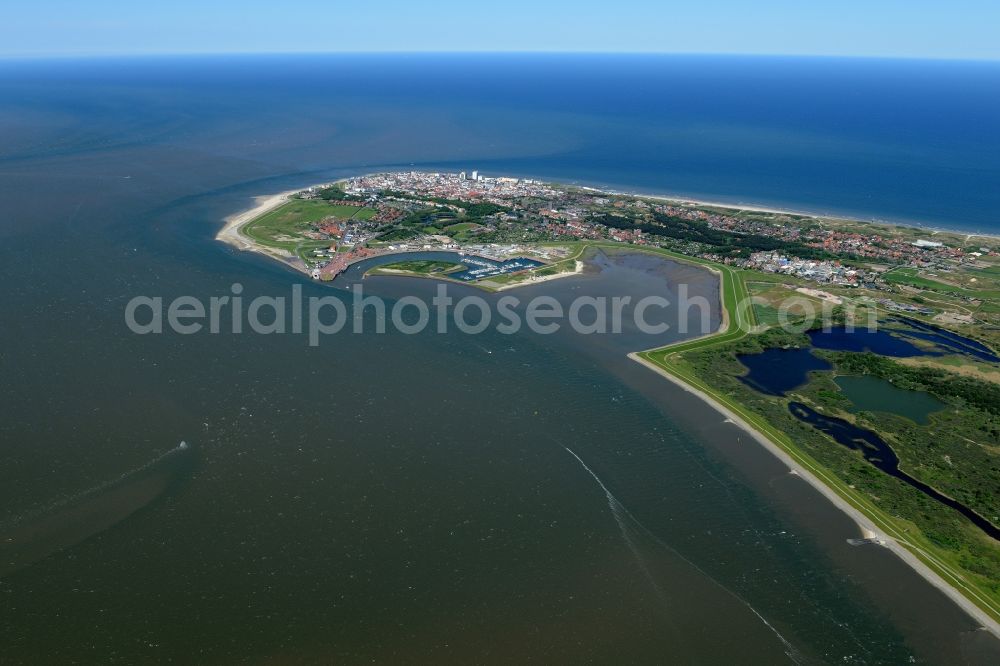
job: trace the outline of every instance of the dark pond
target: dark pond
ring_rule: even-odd
[[[741,363],[748,368],[749,372],[739,379],[752,388],[771,395],[783,395],[788,391],[803,385],[807,381],[809,372],[819,370],[829,370],[832,366],[826,361],[812,354],[808,348],[786,349],[767,349],[760,354],[745,354],[738,357]]]
[[[812,343],[817,348],[841,351],[863,352],[868,351],[878,354],[893,357],[938,356],[950,354],[963,354],[988,362],[1000,362],[1000,358],[988,348],[975,340],[914,320],[898,320],[910,327],[904,330],[882,328],[875,330],[860,327],[850,331],[843,327],[824,330],[819,329],[807,332]],[[921,347],[914,343],[918,339],[933,343],[935,348]]]
[[[948,353],[957,353],[969,355],[985,362],[1000,363],[1000,357],[986,346],[977,341],[946,330],[916,320],[906,319],[905,323],[914,330],[907,333],[909,336],[933,342]]]
[[[788,409],[795,417],[832,437],[836,442],[853,450],[861,451],[866,461],[887,474],[902,481],[915,488],[927,496],[961,513],[980,529],[994,539],[1000,540],[1000,529],[968,507],[957,501],[940,493],[932,487],[907,474],[899,469],[899,458],[888,444],[874,432],[856,426],[845,420],[824,415],[800,402],[791,402]]]
[[[928,356],[940,355],[940,353],[920,348],[911,342],[885,329],[869,330],[861,327],[849,332],[844,326],[829,330],[819,329],[807,332],[812,345],[818,348],[839,351],[862,352],[868,351],[881,355],[895,357]]]

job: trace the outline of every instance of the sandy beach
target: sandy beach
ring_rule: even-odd
[[[640,356],[638,352],[628,354],[629,358],[645,366],[684,390],[697,396],[710,405],[734,425],[740,428],[767,450],[789,467],[789,471],[808,483],[857,524],[860,534],[865,538],[878,538],[889,549],[935,587],[941,591],[980,624],[986,630],[1000,638],[1000,624],[958,591],[954,585],[962,585],[957,580],[950,583],[929,567],[895,539],[876,527],[871,520],[828,486],[816,475],[823,472],[805,467],[739,416],[707,394]]]
[[[849,214],[831,212],[827,213],[801,209],[789,208],[753,203],[715,201],[676,195],[630,191],[594,187],[578,186],[582,189],[598,194],[627,196],[658,201],[669,204],[708,207],[737,212],[746,211],[780,215],[793,215],[817,219],[862,224],[875,224],[914,229],[925,233],[929,236],[944,234],[962,237],[966,240],[977,238],[1000,240],[1000,234],[963,229],[931,226],[915,221],[856,217],[859,213]]]
[[[256,243],[242,234],[242,227],[251,221],[277,208],[287,202],[291,196],[305,189],[301,188],[276,194],[259,196],[255,197],[255,204],[252,208],[225,218],[225,224],[216,235],[217,240],[232,246],[240,250],[256,252],[270,257],[279,259],[290,266],[289,260],[294,258],[289,254]]]
[[[1000,235],[966,230],[927,226],[918,222],[877,219],[865,219],[832,213],[823,213],[793,209],[786,209],[753,204],[727,203],[657,195],[640,195],[633,196],[653,199],[669,203],[694,205],[704,207],[710,207],[734,211],[746,211],[782,215],[793,215],[823,220],[861,224],[874,224],[913,229],[924,232],[930,237],[941,234],[963,237],[967,242],[975,237],[993,241],[1000,240]]]

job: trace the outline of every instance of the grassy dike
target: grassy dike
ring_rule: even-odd
[[[942,550],[923,535],[913,523],[886,513],[798,447],[788,435],[773,426],[764,418],[725,393],[707,384],[684,359],[684,352],[724,345],[751,335],[757,324],[742,271],[712,262],[677,254],[666,250],[646,250],[675,260],[704,266],[720,275],[720,291],[723,309],[723,323],[716,332],[697,339],[680,342],[660,348],[629,354],[632,358],[707,401],[747,431],[858,523],[862,529],[868,529],[887,538],[886,545],[930,582],[940,589],[995,635],[1000,636],[1000,596],[968,575],[952,553]]]

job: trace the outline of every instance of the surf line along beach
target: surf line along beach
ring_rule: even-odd
[[[654,353],[661,355],[676,347],[694,342],[690,338],[668,346],[628,354],[629,358],[653,371],[684,390],[695,395],[711,406],[735,426],[741,429],[768,451],[788,466],[790,472],[805,481],[857,524],[862,537],[873,540],[887,548],[974,619],[987,631],[1000,638],[1000,624],[971,598],[999,613],[990,602],[965,583],[960,575],[914,544],[906,540],[904,535],[874,514],[870,515],[861,510],[855,500],[836,492],[837,480],[826,470],[806,459],[794,454],[794,449],[784,447],[741,415],[737,407],[731,408],[712,395],[711,388],[692,378],[671,372],[667,367],[654,362],[648,357]],[[738,302],[734,302],[736,316],[729,316],[726,297],[727,280],[733,281],[737,279],[725,270],[714,270],[708,266],[702,266],[718,275],[722,316],[719,328],[714,332],[694,339],[700,341],[708,342],[713,338],[743,337],[748,331],[742,330]]]

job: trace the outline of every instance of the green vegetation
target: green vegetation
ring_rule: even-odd
[[[317,191],[318,196],[322,199],[328,201],[360,201],[359,197],[348,195],[340,184],[335,184]]]
[[[253,240],[268,246],[292,250],[302,241],[302,234],[310,230],[315,223],[331,215],[329,204],[323,201],[309,200],[293,200],[243,226],[242,232]]]
[[[408,241],[418,237],[423,234],[441,234],[443,229],[456,223],[457,216],[453,211],[430,208],[421,208],[410,213],[380,233],[377,239],[379,243],[396,243]]]
[[[369,219],[377,213],[374,209],[354,206],[342,205],[328,205],[329,215],[342,219],[355,219],[364,220]]]
[[[974,378],[934,368],[905,366],[885,357],[869,353],[838,353],[831,356],[843,374],[871,375],[887,380],[900,389],[926,391],[943,400],[961,401],[960,407],[969,406],[1000,417],[1000,385],[981,381]],[[984,442],[1000,442],[1000,423],[995,423]],[[955,362],[962,362],[955,358]]]
[[[464,209],[466,217],[472,219],[479,219],[499,213],[505,213],[510,212],[510,208],[487,202],[471,203],[464,201],[433,197],[426,200],[445,205],[453,206]]]
[[[481,233],[486,228],[479,224],[472,222],[459,222],[445,227],[442,232],[452,237],[457,242],[461,243],[470,242],[477,239]]]
[[[479,224],[467,222],[463,222],[450,225],[445,228],[445,231],[451,234],[455,234],[480,228]]]
[[[411,260],[407,261],[402,261],[377,267],[368,272],[371,274],[377,274],[380,272],[402,272],[425,276],[443,276],[451,273],[458,272],[465,269],[465,266],[458,263],[438,260]]]
[[[878,432],[895,450],[905,471],[962,502],[997,523],[1000,519],[1000,419],[1000,386],[971,376],[962,376],[937,367],[909,366],[880,356],[842,352],[822,352],[834,365],[837,374],[871,374],[892,382],[898,387],[927,391],[945,402],[948,408],[930,415],[927,426],[893,414],[848,413],[849,402],[833,381],[831,372],[813,373],[810,381],[787,398],[762,394],[738,380],[745,370],[736,355],[757,352],[769,347],[808,346],[807,336],[775,329],[748,335],[753,313],[746,318],[729,305],[735,301],[725,295],[743,292],[744,275],[716,266],[722,273],[724,301],[730,323],[716,335],[641,353],[641,357],[711,397],[751,425],[870,519],[883,532],[904,546],[994,618],[1000,618],[1000,546],[962,516],[867,463],[859,452],[845,448],[788,412],[787,403],[793,399],[812,405],[817,410]]]
[[[248,223],[241,229],[241,233],[263,246],[280,250],[301,260],[309,267],[322,260],[332,242],[319,234],[318,228],[324,220],[346,221],[352,218],[360,220],[370,219],[377,212],[373,209],[341,204],[334,204],[324,199],[293,199],[278,208]],[[319,249],[323,254],[316,254]]]
[[[422,232],[420,229],[415,229],[399,226],[388,231],[380,235],[378,239],[380,242],[389,243],[403,242],[420,236]]]
[[[898,268],[887,272],[882,276],[887,282],[899,284],[904,284],[937,291],[966,291],[964,288],[920,276],[915,268]]]
[[[973,318],[964,323],[957,321],[951,322],[957,331],[965,335],[983,340],[995,346],[1000,344],[1000,329],[996,325],[1000,319],[1000,265],[979,265],[979,269],[964,265],[929,275],[914,268],[900,267],[884,273],[882,277],[888,284],[896,286],[897,292],[892,295],[893,299],[911,302]]]
[[[499,213],[506,213],[512,210],[508,207],[488,202],[473,202],[429,196],[417,198],[401,192],[390,191],[385,194],[395,197],[414,201],[429,202],[464,210],[465,217],[471,219],[481,219]]]
[[[804,258],[817,259],[831,258],[828,252],[799,243],[787,241],[768,236],[749,234],[735,234],[710,227],[707,223],[657,212],[653,212],[646,222],[635,214],[624,214],[615,212],[592,216],[590,221],[612,228],[629,230],[636,229],[640,230],[645,234],[711,246],[714,251],[724,255],[745,257],[756,251],[778,250]]]
[[[344,220],[357,216],[361,219],[369,218],[375,214],[375,210],[348,206],[331,204],[323,200],[312,200],[294,199],[276,209],[246,224],[242,229],[242,233],[258,243],[269,247],[282,249],[301,256],[300,250],[306,251],[318,247],[328,246],[330,241],[311,239],[305,234],[315,231],[318,223],[328,218]]]

